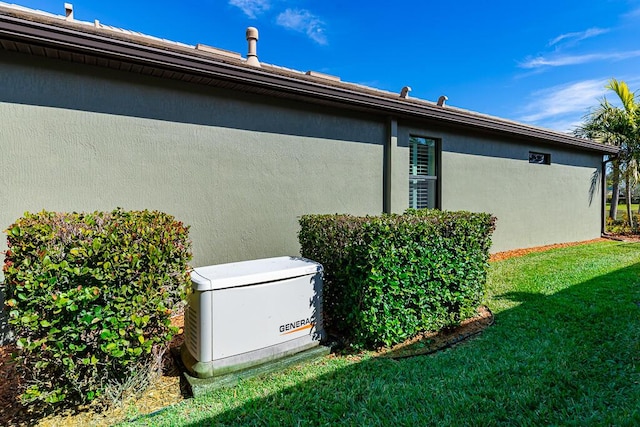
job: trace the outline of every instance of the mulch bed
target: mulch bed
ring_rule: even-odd
[[[490,256],[490,262],[503,260],[516,257],[520,257],[530,253],[547,251],[552,249],[568,247],[605,241],[612,240],[633,243],[640,242],[640,235],[620,235],[608,234],[603,237],[585,241],[566,243],[548,245],[502,252],[495,253]]]
[[[578,242],[555,244],[548,245],[529,248],[507,251],[495,253],[490,256],[490,262],[503,260],[516,257],[520,257],[526,255],[530,253],[547,251],[552,249],[568,247],[604,241],[609,240],[604,238],[591,239],[591,240]]]
[[[612,240],[625,242],[636,243],[640,242],[640,235],[616,235],[610,234],[604,237],[608,240]]]
[[[17,403],[16,386],[19,378],[15,371],[15,367],[11,362],[11,356],[16,350],[16,346],[12,344],[0,347],[0,383],[2,386],[0,389],[0,424],[5,425],[11,424],[11,420],[16,419],[21,409]],[[23,419],[27,418],[26,414],[22,414]]]

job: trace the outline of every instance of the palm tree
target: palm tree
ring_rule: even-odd
[[[628,224],[633,227],[633,222],[631,210],[631,201],[632,187],[638,182],[638,165],[640,161],[640,104],[636,99],[635,94],[629,90],[628,85],[623,81],[611,79],[605,88],[612,91],[618,96],[623,108],[612,105],[604,97],[599,106],[584,117],[584,123],[574,131],[577,136],[589,138],[602,143],[620,147],[620,154],[611,160],[613,172],[612,176],[613,188],[611,206],[609,217],[616,219],[620,184],[621,178],[625,180]]]

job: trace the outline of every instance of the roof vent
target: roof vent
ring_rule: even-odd
[[[64,3],[65,13],[66,18],[64,18],[68,21],[73,21],[74,19],[73,8],[73,4],[69,3]]]
[[[404,86],[401,91],[400,94],[400,98],[405,99],[409,97],[409,93],[412,89],[408,86]]]
[[[339,82],[342,79],[340,77],[327,74],[314,71],[307,71],[305,74],[308,76],[315,77],[328,80]]]
[[[444,107],[445,105],[445,103],[448,99],[448,97],[444,95],[443,95],[439,97],[437,102],[437,106]]]
[[[260,63],[257,56],[257,50],[258,32],[257,28],[253,27],[248,27],[246,31],[246,39],[248,43],[247,64],[256,67],[260,67]]]

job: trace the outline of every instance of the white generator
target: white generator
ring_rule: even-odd
[[[182,360],[189,371],[197,378],[209,378],[279,359],[315,346],[323,339],[322,314],[322,265],[306,259],[297,257],[278,257],[195,268],[191,273],[192,291],[188,299],[184,326],[185,342],[181,349]]]

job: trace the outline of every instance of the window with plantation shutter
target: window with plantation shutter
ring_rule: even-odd
[[[436,208],[437,200],[436,196],[437,186],[436,159],[436,140],[420,137],[410,136],[409,144],[410,152],[409,189],[409,207],[418,209],[427,208]]]

